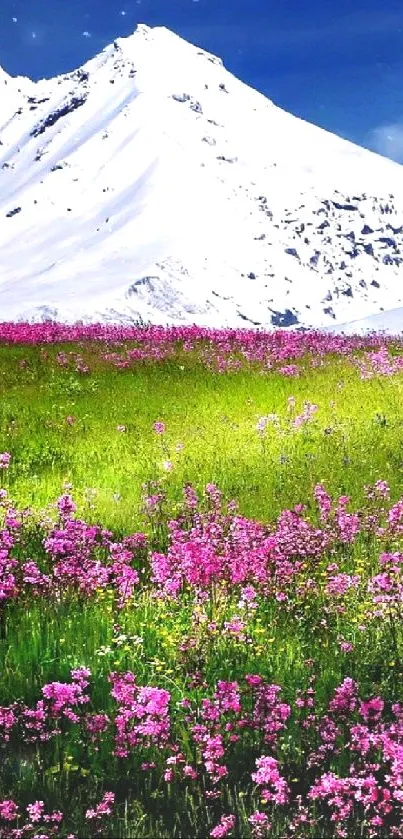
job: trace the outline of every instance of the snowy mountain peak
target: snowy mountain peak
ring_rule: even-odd
[[[289,114],[230,74],[220,60],[162,27],[151,28],[142,24],[127,38],[120,38],[74,72],[35,83],[27,79],[12,79],[0,71],[0,320],[41,319],[132,322],[140,318],[157,323],[194,323],[217,326],[328,326],[368,317],[403,304],[400,279],[403,265],[403,168]]]
[[[147,36],[153,31],[151,27],[145,24],[141,23],[139,23],[134,31],[135,36],[136,35]],[[133,38],[133,34],[132,36],[128,36],[132,38]],[[155,32],[155,27],[154,30]]]

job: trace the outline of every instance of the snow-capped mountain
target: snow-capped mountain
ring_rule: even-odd
[[[194,323],[219,327],[330,326],[366,318],[403,304],[403,168],[289,114],[230,74],[218,59],[164,29],[139,26],[132,36],[119,39],[73,73],[36,83],[26,78],[12,78],[0,69],[0,320],[35,320],[132,322],[140,319],[162,324]]]

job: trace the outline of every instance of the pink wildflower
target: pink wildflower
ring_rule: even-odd
[[[255,811],[248,819],[248,820],[252,827],[252,831],[253,835],[256,839],[260,839],[264,834],[268,832],[271,826],[267,814],[259,811]]]
[[[0,801],[0,818],[6,821],[12,821],[16,819],[18,815],[18,807],[13,800],[7,800]]]
[[[31,822],[34,823],[41,821],[44,811],[45,806],[43,801],[37,801],[27,806],[27,811]]]
[[[223,839],[235,826],[236,820],[235,815],[231,815],[227,816],[222,816],[220,821],[218,825],[214,828],[212,830],[209,835],[213,839]]]
[[[252,780],[259,786],[265,787],[261,792],[262,797],[267,801],[272,801],[276,804],[287,804],[289,797],[289,789],[285,780],[281,777],[278,767],[278,761],[269,756],[263,756],[256,759],[257,772],[252,773]]]
[[[85,817],[88,820],[97,820],[103,818],[112,814],[113,806],[115,799],[114,793],[110,792],[106,792],[103,797],[100,803],[93,809],[87,809]]]

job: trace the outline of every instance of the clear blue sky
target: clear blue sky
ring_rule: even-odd
[[[8,73],[27,75],[35,79],[73,70],[116,38],[130,34],[139,22],[151,25],[164,25],[190,41],[222,57],[227,68],[240,78],[262,92],[286,110],[351,140],[374,149],[403,163],[403,0],[0,0],[0,64]]]

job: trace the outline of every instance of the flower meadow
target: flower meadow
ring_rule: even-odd
[[[155,327],[67,326],[49,324],[0,324],[0,838],[17,839],[100,837],[252,837],[403,837],[403,407],[402,394],[403,340],[379,335],[349,338],[306,332],[259,332]]]

